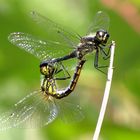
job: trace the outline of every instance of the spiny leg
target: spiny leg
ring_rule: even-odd
[[[101,72],[105,74],[107,74],[105,72],[100,69],[101,68],[105,68],[109,66],[99,66],[99,62],[98,64],[99,60],[98,61],[99,56],[99,50],[97,49],[95,54],[94,67]]]
[[[62,63],[63,62],[59,62],[62,68],[60,70],[56,71],[56,74],[61,73],[59,72],[64,71],[64,73],[65,77],[57,78],[54,79],[57,80],[66,80],[71,78],[71,76],[68,71],[67,71],[65,67]],[[65,74],[65,73],[68,75],[67,77]]]
[[[110,46],[104,47],[99,47],[104,60],[107,60],[110,56],[110,52],[111,44]],[[106,53],[105,48],[109,48],[107,52]]]

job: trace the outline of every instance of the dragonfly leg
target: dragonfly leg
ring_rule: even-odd
[[[104,60],[107,60],[110,56],[110,51],[111,45],[109,46],[105,47],[109,49],[108,50],[106,53],[105,48],[101,47],[100,46],[100,50]]]
[[[61,72],[62,71],[64,70],[62,69],[58,69],[60,70],[56,70],[55,74],[57,74]]]
[[[59,62],[62,68],[60,70],[56,71],[56,74],[60,73],[62,70],[64,73],[65,77],[54,78],[56,79],[54,80],[66,80],[71,78],[71,76],[68,71],[67,71],[65,67],[62,63],[63,62]],[[66,74],[65,75],[65,73],[66,73]],[[67,75],[67,76],[66,77],[66,75]]]
[[[98,64],[99,60],[98,62],[99,54],[99,50],[97,49],[95,54],[94,67],[101,72],[105,74],[107,74],[105,72],[101,70],[101,68],[105,68],[109,66],[99,66],[99,62]]]
[[[75,73],[74,73],[72,81],[71,80],[70,84],[66,89],[62,90],[58,90],[54,96],[55,98],[60,99],[67,96],[72,92],[74,91],[72,90],[74,90],[79,78],[82,68],[86,60],[80,60],[80,61],[77,66],[76,69]]]

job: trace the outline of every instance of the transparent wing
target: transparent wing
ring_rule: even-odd
[[[40,14],[36,12],[31,12],[31,14],[32,18],[46,30],[48,35],[54,37],[58,40],[60,41],[58,42],[63,42],[64,44],[68,44],[67,45],[72,47],[72,46],[76,47],[74,46],[77,45],[79,43],[80,39],[79,35],[77,33],[68,31],[67,30],[63,30],[65,29],[60,25],[54,22],[48,18],[43,16]]]
[[[52,41],[43,41],[29,34],[20,32],[16,32],[18,33],[11,33],[8,38],[8,39],[11,43],[28,52],[29,53],[33,54],[35,56],[41,60],[45,60],[59,57],[65,55],[71,51],[71,48],[66,47],[68,49],[63,49],[66,48],[61,43]]]
[[[56,117],[58,112],[57,113],[57,109],[53,101],[43,97],[45,96],[39,91],[34,91],[36,92],[31,93],[25,97],[17,103],[16,103],[12,109],[4,113],[0,116],[0,131],[5,130],[10,128],[21,127],[30,127],[28,128],[40,127],[44,125],[46,125],[52,122]]]
[[[94,33],[98,30],[102,29],[108,31],[109,27],[110,19],[108,15],[104,12],[102,11],[98,11],[95,16],[94,19],[93,23],[91,25],[88,30],[88,33],[86,34],[93,33]]]
[[[72,93],[72,94],[66,97],[56,101],[59,112],[59,116],[60,116],[63,122],[68,123],[72,123],[82,121],[80,120],[84,119],[84,116],[81,106],[79,105],[77,97],[75,95],[71,95],[75,93]]]

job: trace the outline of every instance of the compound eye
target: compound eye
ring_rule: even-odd
[[[104,35],[103,32],[99,31],[97,33],[97,38],[101,41],[102,40]]]
[[[109,34],[107,33],[105,34],[104,35],[103,39],[104,43],[107,43],[109,36]]]
[[[41,68],[40,66],[40,70],[41,74],[46,75],[47,71],[47,67],[46,66],[42,66]]]

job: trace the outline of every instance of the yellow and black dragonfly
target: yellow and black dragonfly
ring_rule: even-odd
[[[73,97],[67,98],[63,98],[69,95],[74,89],[76,85],[82,68],[85,62],[85,60],[80,60],[77,65],[75,69],[75,72],[68,87],[63,89],[58,89],[56,82],[58,80],[65,80],[70,78],[71,77],[61,62],[55,63],[50,62],[49,60],[44,63],[42,62],[40,65],[40,71],[43,77],[42,76],[41,85],[41,89],[33,92],[28,95],[15,104],[10,110],[0,115],[0,131],[6,130],[12,128],[27,127],[31,128],[40,127],[46,125],[47,125],[53,121],[58,115],[61,116],[61,117],[64,122],[68,122],[79,121],[84,117],[81,111],[80,107],[77,103],[73,103],[72,98]],[[56,75],[64,70],[68,75],[69,76],[63,77],[56,77]]]

